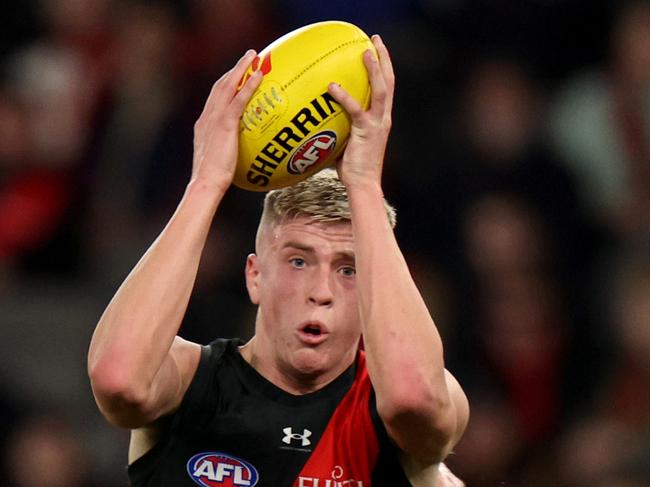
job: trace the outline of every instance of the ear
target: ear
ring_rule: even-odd
[[[258,305],[259,303],[259,277],[260,273],[259,266],[259,260],[257,254],[252,253],[247,256],[245,271],[246,285],[250,300],[253,304]]]

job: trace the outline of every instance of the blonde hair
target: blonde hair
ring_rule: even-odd
[[[264,200],[264,205],[260,223],[260,229],[266,224],[279,224],[291,219],[301,216],[307,216],[318,222],[351,222],[351,215],[347,193],[345,187],[339,179],[335,169],[324,169],[302,181],[290,186],[268,192]],[[389,203],[384,200],[387,217],[392,228],[396,226],[396,211]],[[258,237],[261,232],[258,229]]]

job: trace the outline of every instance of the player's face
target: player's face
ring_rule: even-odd
[[[357,296],[352,229],[350,223],[319,223],[304,217],[265,230],[260,240],[257,256],[250,257],[247,266],[247,284],[252,299],[259,307],[256,334],[256,347],[261,346],[271,358],[280,373],[308,377],[325,375],[333,378],[350,365],[354,358],[361,332]]]

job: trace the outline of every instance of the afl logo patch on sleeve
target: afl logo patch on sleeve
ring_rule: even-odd
[[[259,477],[258,473],[253,465],[243,460],[228,454],[219,452],[202,452],[191,457],[187,464],[187,472],[195,483],[204,487],[253,487],[257,484]]]

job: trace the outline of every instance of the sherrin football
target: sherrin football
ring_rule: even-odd
[[[247,105],[240,122],[239,155],[234,181],[235,186],[252,191],[268,191],[293,184],[334,163],[343,151],[350,132],[350,117],[326,90],[330,82],[337,82],[366,109],[370,101],[370,87],[367,72],[363,62],[363,53],[369,49],[376,51],[369,37],[355,25],[339,21],[326,21],[302,27],[279,38],[260,52],[241,81],[240,88],[255,69],[263,72],[263,80]]]

